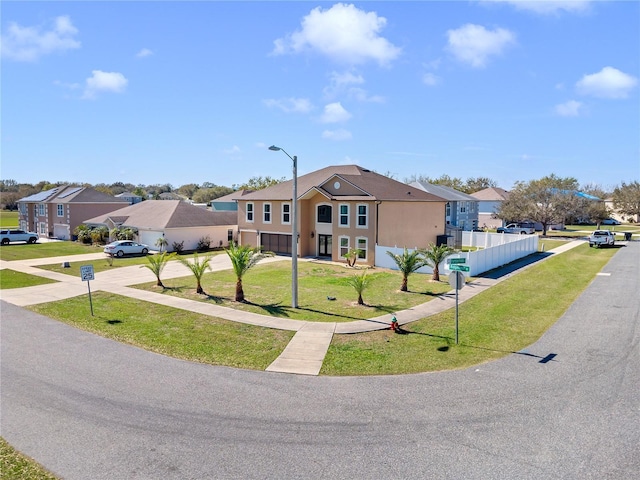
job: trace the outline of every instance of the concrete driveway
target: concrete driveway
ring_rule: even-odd
[[[7,441],[64,479],[365,479],[635,479],[640,469],[640,429],[639,286],[640,243],[633,241],[619,251],[573,306],[543,337],[526,351],[494,362],[459,371],[388,377],[331,378],[248,371],[203,365],[168,358],[92,335],[2,302],[1,371],[1,434]]]

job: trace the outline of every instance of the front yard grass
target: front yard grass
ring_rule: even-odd
[[[277,358],[293,336],[294,332],[271,329],[234,322],[103,292],[94,292],[92,296],[94,316],[91,316],[89,300],[87,295],[55,302],[30,306],[31,310],[87,331],[115,340],[169,356],[197,362],[241,368],[263,370]]]
[[[35,461],[17,451],[0,436],[0,472],[2,480],[56,480],[57,477],[47,471]]]
[[[96,253],[101,252],[104,247],[82,244],[77,242],[63,241],[58,242],[51,242],[31,244],[22,244],[18,243],[6,245],[0,247],[0,259],[7,261],[41,258],[69,255]]]
[[[166,288],[158,287],[152,282],[134,286],[142,289],[199,301],[208,302],[236,309],[260,314],[293,319],[324,322],[343,322],[371,318],[401,310],[432,300],[438,295],[451,289],[446,281],[432,282],[429,275],[414,274],[409,277],[409,292],[400,293],[401,277],[400,272],[383,269],[371,269],[368,274],[374,280],[363,294],[365,306],[357,306],[357,295],[353,287],[347,285],[347,279],[353,275],[360,274],[362,270],[321,262],[303,261],[298,263],[299,279],[299,309],[291,309],[291,262],[284,261],[257,265],[243,277],[243,286],[247,302],[239,303],[234,301],[236,278],[231,270],[208,273],[202,278],[202,285],[206,295],[195,294],[195,280],[193,276],[162,280]]]
[[[413,373],[463,368],[483,363],[519,351],[535,342],[569,307],[615,253],[617,248],[591,250],[587,243],[532,266],[460,305],[459,312],[459,345],[455,344],[455,309],[405,325],[405,334],[396,334],[388,330],[352,335],[335,335],[324,361],[321,375],[363,375]],[[553,352],[541,352],[545,355]]]
[[[56,283],[56,281],[54,280],[8,269],[2,269],[0,272],[0,289],[6,289],[21,288],[45,284],[52,283]]]

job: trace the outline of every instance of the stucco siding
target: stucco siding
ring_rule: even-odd
[[[382,202],[378,207],[378,221],[381,227],[378,232],[377,244],[412,248],[417,247],[425,247],[430,243],[436,243],[438,235],[445,234],[445,202]]]

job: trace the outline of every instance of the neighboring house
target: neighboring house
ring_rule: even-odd
[[[336,261],[345,261],[344,255],[352,249],[358,249],[361,264],[375,265],[375,246],[426,247],[430,242],[436,243],[438,236],[445,233],[444,213],[446,201],[439,197],[355,165],[344,165],[327,167],[299,177],[297,181],[299,249],[298,255],[318,257]],[[292,179],[243,196],[238,201],[239,243],[255,246],[261,245],[264,249],[283,254],[291,254],[292,242]]]
[[[185,200],[185,198],[178,194],[171,192],[164,192],[160,194],[159,193],[158,198],[160,200]]]
[[[184,250],[195,250],[200,240],[209,237],[211,247],[228,246],[231,241],[237,241],[237,212],[214,212],[177,200],[148,200],[112,212],[107,214],[85,219],[83,223],[90,226],[96,226],[105,225],[110,230],[117,227],[137,229],[138,233],[138,241],[155,248],[159,238],[164,237],[167,242],[167,251],[172,251],[174,242],[178,243],[184,242],[183,246]]]
[[[621,222],[627,222],[640,223],[640,215],[630,215],[622,214],[614,208],[613,198],[605,198],[604,202],[606,207],[611,210],[611,217]]]
[[[478,206],[479,202],[475,197],[446,186],[417,181],[410,183],[410,185],[447,200],[445,211],[445,218],[446,224],[468,231],[478,227]]]
[[[76,227],[82,223],[84,219],[116,210],[127,204],[126,201],[88,187],[82,187],[63,185],[18,200],[19,218],[20,229],[36,232],[42,237],[51,237],[63,240],[70,240]]]
[[[115,195],[116,198],[119,198],[125,200],[130,204],[132,205],[140,202],[143,200],[142,197],[131,192],[124,192],[119,194]]]
[[[245,195],[253,192],[253,190],[239,190],[229,194],[215,199],[210,202],[211,209],[214,211],[237,211],[238,207],[237,204],[237,200]]]
[[[497,213],[502,203],[509,198],[509,192],[498,187],[490,187],[474,193],[470,195],[478,200],[478,226],[481,228],[487,227],[485,228],[493,229],[504,226],[504,219],[498,218]]]

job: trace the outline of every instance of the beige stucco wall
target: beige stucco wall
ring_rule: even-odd
[[[416,247],[420,248],[425,247],[430,243],[436,243],[437,236],[445,233],[445,202],[383,202],[378,205],[378,220],[380,225],[377,243],[381,245],[413,248]]]

